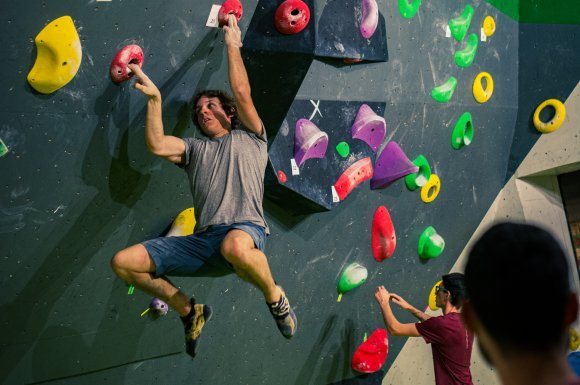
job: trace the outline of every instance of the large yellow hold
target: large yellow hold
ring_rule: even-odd
[[[82,58],[82,50],[78,33],[70,16],[62,16],[48,24],[35,38],[35,42],[37,49],[37,56],[33,67],[27,77],[29,84],[37,91],[44,94],[49,94],[59,89],[64,86],[72,80],[76,74],[80,66]]]
[[[189,208],[182,211],[174,220],[171,227],[166,236],[185,236],[193,234],[196,223],[194,211],[194,208]]]

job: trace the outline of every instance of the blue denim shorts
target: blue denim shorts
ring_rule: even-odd
[[[208,264],[219,270],[233,272],[233,267],[223,256],[220,251],[221,243],[229,231],[233,229],[242,230],[252,237],[255,247],[263,251],[265,250],[266,235],[264,227],[248,222],[243,222],[229,225],[214,225],[201,232],[187,236],[161,237],[142,242],[156,266],[155,277],[166,276],[191,276],[202,267]]]

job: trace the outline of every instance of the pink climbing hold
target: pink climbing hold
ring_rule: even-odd
[[[374,214],[372,225],[371,242],[371,246],[375,260],[380,262],[392,256],[396,247],[396,235],[394,226],[388,209],[384,206],[379,206]]]
[[[136,45],[127,45],[117,52],[110,66],[110,76],[113,82],[117,83],[121,83],[129,79],[135,74],[128,68],[128,64],[136,64],[140,67],[142,67],[144,59],[144,55],[140,46]]]
[[[345,199],[356,186],[373,177],[373,172],[372,163],[370,157],[366,157],[353,164],[346,170],[342,174],[334,185],[334,187],[341,201]]]
[[[377,114],[366,104],[361,104],[354,123],[351,130],[352,138],[359,139],[365,142],[370,146],[372,150],[376,152],[385,137],[386,131],[386,126],[385,119]]]
[[[360,25],[360,32],[362,36],[366,39],[370,39],[375,32],[378,25],[378,15],[379,17],[378,6],[376,0],[362,0],[362,17]]]
[[[218,21],[220,28],[228,24],[228,15],[233,14],[238,22],[241,18],[243,13],[243,9],[242,5],[239,0],[226,0],[222,5],[219,10],[218,15]]]
[[[313,123],[307,119],[299,119],[295,125],[294,148],[294,158],[298,166],[305,162],[307,159],[314,158],[322,158],[325,156],[328,145],[328,134],[322,131]]]
[[[387,145],[378,157],[378,158],[375,164],[375,172],[371,182],[371,189],[378,189],[387,187],[395,181],[409,174],[417,172],[419,168],[411,162],[396,142],[392,141],[387,144]]]
[[[305,29],[309,22],[310,18],[310,10],[307,4],[300,0],[285,0],[277,9],[275,13],[275,27],[280,33],[288,35],[298,33]]]
[[[386,361],[388,353],[388,335],[386,329],[378,328],[371,335],[368,339],[359,346],[352,357],[351,364],[352,369],[361,373],[372,373],[378,371]]]

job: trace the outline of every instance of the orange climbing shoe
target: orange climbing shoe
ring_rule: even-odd
[[[288,339],[292,338],[296,331],[297,327],[297,320],[294,312],[290,305],[282,287],[278,286],[281,291],[281,297],[279,301],[274,303],[268,303],[269,310],[276,322],[278,328],[284,337]]]
[[[201,304],[196,304],[193,296],[190,300],[192,308],[188,316],[180,317],[184,325],[186,350],[187,354],[194,358],[197,352],[199,344],[199,339],[202,330],[205,325],[210,319],[212,315],[212,310],[210,306]]]

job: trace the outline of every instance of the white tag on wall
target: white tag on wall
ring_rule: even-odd
[[[485,29],[481,28],[480,36],[480,40],[483,42],[485,42],[487,37],[484,32],[484,30]]]
[[[291,167],[292,175],[295,176],[300,174],[298,165],[297,164],[294,158],[292,158],[291,161]]]
[[[340,199],[336,190],[334,186],[331,186],[332,198],[333,203],[341,202],[340,201]]]
[[[221,5],[215,4],[213,4],[208,17],[206,24],[207,27],[216,27],[216,29],[219,25],[218,16],[219,10],[221,7]]]
[[[445,30],[445,37],[449,37],[447,38],[451,37],[451,32],[449,26],[450,25],[446,25]]]

